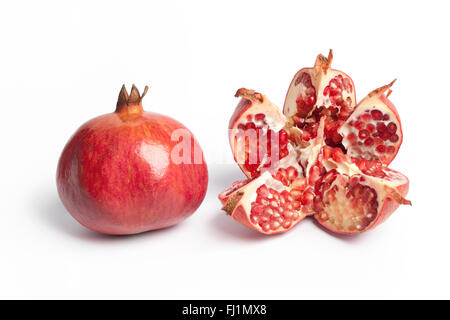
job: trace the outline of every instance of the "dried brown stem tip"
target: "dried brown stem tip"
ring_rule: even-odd
[[[386,90],[390,89],[394,83],[395,83],[397,79],[395,79],[390,83],[388,84],[378,88],[369,93],[369,97],[371,97],[375,95],[379,95],[383,94]],[[391,91],[387,94],[390,95],[392,91],[393,90],[389,90]]]
[[[330,69],[333,58],[333,52],[331,48],[329,51],[328,57],[323,56],[325,55],[320,54],[317,56],[315,64],[316,67],[322,68],[323,72],[326,74],[329,68]]]
[[[243,88],[239,88],[241,89],[238,89],[235,95],[235,97],[240,97],[253,101],[258,101],[261,103],[262,103],[264,99],[262,94],[254,91],[254,90]]]
[[[135,85],[133,83],[132,88],[130,93],[129,95],[127,91],[125,85],[123,85],[119,94],[117,103],[118,107],[119,105],[128,104],[126,105],[135,104],[141,104],[141,102],[143,98],[146,94],[148,90],[148,86],[145,86],[144,91],[142,95],[140,95],[139,91]]]

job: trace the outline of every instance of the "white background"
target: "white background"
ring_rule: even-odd
[[[448,185],[449,97],[449,9],[447,1],[306,1],[140,1],[72,1],[4,1],[0,6],[0,134],[1,140],[0,175],[0,298],[259,298],[282,299],[305,298],[450,298],[450,281]],[[217,194],[243,175],[232,160],[227,139],[228,120],[238,100],[232,96],[239,87],[258,89],[281,107],[289,82],[298,69],[312,65],[318,53],[327,53],[330,47],[335,51],[334,67],[350,74],[356,85],[358,101],[371,90],[398,77],[391,98],[401,114],[404,131],[404,143],[392,166],[406,174],[411,180],[409,196],[414,206],[400,208],[386,223],[374,230],[356,237],[341,237],[324,232],[308,218],[285,235],[266,237],[247,229],[221,212]],[[151,85],[143,107],[176,118],[192,130],[203,147],[209,166],[210,179],[207,197],[197,213],[174,228],[127,237],[104,236],[83,228],[63,208],[56,193],[55,174],[58,157],[70,135],[84,122],[95,116],[113,111],[119,90],[123,84]]]

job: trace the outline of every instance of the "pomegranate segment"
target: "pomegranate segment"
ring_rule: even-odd
[[[236,96],[243,97],[230,121],[229,130],[229,139],[234,157],[243,172],[250,178],[258,176],[262,172],[271,168],[274,162],[278,161],[288,155],[288,132],[282,128],[285,126],[286,120],[277,107],[272,104],[266,97],[259,93],[243,88],[237,91]]]
[[[223,208],[231,217],[250,228],[265,234],[273,234],[285,232],[290,229],[307,215],[301,212],[302,202],[302,197],[304,185],[301,181],[305,178],[294,178],[294,172],[300,173],[293,167],[289,167],[284,170],[272,174],[267,171],[257,178],[239,188],[227,196]]]
[[[314,208],[317,213],[313,216],[325,227],[337,233],[350,234],[359,233],[373,228],[384,220],[401,204],[412,204],[404,198],[408,192],[409,181],[403,174],[385,167],[378,161],[358,161],[356,166],[353,160],[339,149],[324,146],[321,163],[328,171],[315,185],[316,196],[315,201],[316,205]],[[364,172],[359,167],[363,168]]]
[[[361,101],[343,126],[338,130],[339,134],[343,136],[343,144],[350,156],[370,160],[379,160],[386,164],[390,163],[396,155],[402,142],[402,133],[400,120],[397,111],[394,106],[383,93],[391,87],[395,80],[392,83],[372,91],[366,98]]]
[[[322,55],[317,56],[315,67],[301,69],[294,77],[287,94],[284,106],[283,112],[291,121],[293,125],[301,129],[303,133],[303,139],[308,140],[315,137],[317,131],[318,121],[325,116],[327,117],[325,132],[326,141],[329,145],[338,146],[343,138],[336,132],[339,127],[348,117],[352,111],[356,103],[355,91],[352,80],[344,73],[330,68],[333,56],[330,49],[329,57],[325,57]]]
[[[321,224],[327,224],[328,228],[336,232],[360,232],[367,228],[376,217],[378,209],[377,194],[375,190],[369,186],[362,184],[361,181],[362,176],[357,176],[350,177],[343,175],[339,175],[332,184],[323,186],[322,196],[318,196],[322,202],[321,206],[316,208],[317,210],[315,217]]]
[[[396,108],[388,99],[393,82],[373,91],[357,105],[354,84],[347,74],[330,68],[333,56],[331,49],[328,57],[318,55],[314,67],[301,69],[294,77],[288,90],[282,114],[265,96],[252,90],[239,89],[235,96],[242,97],[230,121],[230,142],[234,157],[249,180],[237,182],[219,195],[224,210],[241,223],[262,233],[271,234],[287,231],[306,216],[312,215],[325,227],[335,232],[345,234],[357,234],[373,228],[385,220],[401,204],[411,204],[405,197],[408,191],[409,181],[404,175],[386,167],[397,154],[403,139],[400,120]]]

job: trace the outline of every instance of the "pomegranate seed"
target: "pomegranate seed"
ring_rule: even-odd
[[[374,139],[374,144],[377,145],[382,145],[384,143],[382,139],[377,137],[377,138]]]
[[[356,129],[361,130],[363,128],[364,124],[360,121],[355,121],[354,126]]]
[[[381,120],[383,117],[383,115],[381,111],[377,110],[372,110],[371,113],[373,119],[376,120]]]
[[[264,206],[262,205],[258,205],[254,206],[251,210],[252,213],[259,215],[264,211]]]
[[[312,191],[310,190],[309,190],[305,192],[301,201],[301,202],[303,205],[307,205],[307,204],[312,202],[314,198],[314,195]]]
[[[368,146],[372,146],[374,144],[374,140],[373,139],[369,137],[370,138],[368,138],[364,141],[364,145]]]
[[[364,122],[367,122],[371,120],[372,119],[371,115],[370,115],[366,113],[361,116],[361,120]]]
[[[275,221],[271,223],[271,229],[274,230],[278,229],[281,225],[278,221]]]
[[[289,220],[287,220],[282,223],[283,228],[287,229],[288,228],[291,226],[291,221]]]
[[[395,133],[397,129],[397,125],[395,123],[391,122],[387,125],[387,131],[393,134],[394,133]]]
[[[384,153],[385,151],[385,146],[381,144],[377,146],[376,149],[379,153]]]
[[[386,149],[386,153],[390,153],[391,154],[395,152],[395,147],[391,145],[392,146],[388,146]]]
[[[259,217],[255,214],[251,214],[250,219],[252,223],[257,224],[258,224],[259,220]]]
[[[378,123],[376,127],[379,134],[382,132],[386,131],[386,125],[383,123]]]
[[[266,115],[262,113],[259,113],[255,115],[255,120],[260,121],[264,120],[266,116]]]
[[[283,216],[287,219],[288,219],[292,218],[293,214],[293,212],[289,210],[286,210],[283,214]]]
[[[293,199],[298,200],[300,200],[302,197],[302,192],[298,190],[293,190],[292,189],[291,194],[293,198]]]
[[[355,133],[350,133],[347,137],[348,140],[352,142],[355,142],[357,139],[357,137]]]
[[[388,121],[390,118],[388,114],[384,114],[383,116],[383,120],[386,121]]]
[[[369,135],[369,131],[367,130],[362,130],[360,131],[359,132],[359,137],[360,139],[364,139],[368,137]]]
[[[245,130],[246,127],[245,126],[243,123],[239,123],[237,127],[239,130]]]
[[[396,142],[399,140],[399,136],[397,134],[393,134],[389,139],[390,141],[395,143]]]
[[[384,140],[390,139],[389,138],[391,135],[392,134],[387,131],[382,132],[380,133],[380,137]]]
[[[344,156],[344,154],[342,150],[338,148],[337,148],[333,150],[332,156],[333,160],[337,162],[341,162],[341,161]]]
[[[370,123],[366,125],[366,129],[371,133],[375,131],[375,125],[374,125],[371,123]]]
[[[249,130],[247,129],[251,129],[255,130],[256,129],[256,125],[252,122],[248,122],[245,126],[246,129]]]
[[[301,206],[301,203],[298,201],[293,201],[292,204],[292,209],[297,210],[299,210]]]

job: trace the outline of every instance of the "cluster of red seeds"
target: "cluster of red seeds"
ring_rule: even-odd
[[[239,137],[241,133],[245,135],[245,158],[244,167],[250,172],[252,176],[258,175],[261,171],[261,164],[264,161],[262,168],[270,168],[272,160],[280,160],[288,155],[288,135],[286,131],[282,129],[277,133],[270,129],[269,130],[265,117],[267,116],[263,113],[259,113],[254,115],[248,114],[246,118],[247,122],[245,123],[239,123],[237,127],[240,132],[236,135]],[[278,135],[278,143],[272,143],[272,136],[275,140],[275,135]],[[272,155],[278,154],[278,159],[272,159]],[[256,156],[256,158],[252,158],[251,155]],[[263,132],[266,127],[267,131]],[[267,156],[265,159],[262,157]]]
[[[365,146],[370,147],[374,145],[376,146],[376,151],[380,153],[395,153],[395,148],[394,143],[398,142],[399,138],[397,134],[397,126],[394,122],[390,122],[389,115],[388,114],[384,114],[379,110],[375,109],[370,111],[368,110],[355,121],[351,121],[348,123],[357,130],[357,133],[352,132],[347,137],[350,142],[356,143],[360,146]]]
[[[298,220],[299,216],[298,210],[300,209],[301,204],[298,198],[286,190],[279,192],[273,188],[269,188],[265,185],[261,185],[257,190],[257,198],[252,204],[250,219],[252,223],[257,224],[265,231],[276,230],[283,228],[288,229],[292,224]]]

